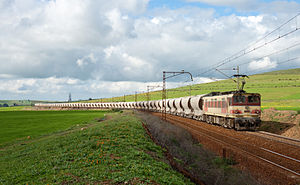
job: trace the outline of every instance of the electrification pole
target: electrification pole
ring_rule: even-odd
[[[72,102],[71,93],[69,93],[69,97],[68,102]]]
[[[183,74],[189,74],[191,78],[191,81],[193,81],[193,78],[191,73],[189,72],[185,72],[183,69],[182,71],[176,72],[163,71],[163,83],[162,100],[162,116],[165,121],[166,119],[166,79],[170,78]],[[166,76],[166,74],[171,74],[170,76]]]
[[[150,105],[149,106],[150,97],[150,93],[149,95],[150,88],[153,89],[153,88],[162,87],[161,85],[153,86],[148,85],[147,88],[147,106],[148,104],[147,108],[149,111]]]
[[[232,69],[237,71],[237,76],[236,74],[237,80],[237,91],[241,90],[240,89],[240,77],[239,70],[239,66],[238,66],[235,68]]]
[[[237,91],[242,91],[246,83],[245,78],[245,77],[250,78],[246,75],[240,74],[239,67],[238,65],[236,68],[234,68],[232,69],[237,71],[237,74],[233,75],[233,76],[237,78]],[[242,85],[239,84],[242,83]]]
[[[216,71],[220,72],[222,74],[232,80],[236,83],[237,83],[237,91],[239,91],[243,90],[245,83],[246,85],[245,77],[250,78],[246,75],[240,74],[240,69],[238,65],[236,68],[228,69],[216,69]],[[237,72],[237,74],[232,75],[234,76],[229,76],[222,72],[221,70],[233,70]],[[237,80],[232,79],[232,77],[236,77]],[[239,84],[242,83],[242,85]]]

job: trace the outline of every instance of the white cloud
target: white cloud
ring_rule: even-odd
[[[0,74],[0,79],[10,79],[16,77],[14,75],[8,74]]]
[[[105,53],[105,58],[108,58],[106,59],[110,58],[115,49],[115,47],[113,46],[111,46],[106,48],[102,51]]]
[[[249,69],[252,70],[263,70],[275,68],[277,67],[277,62],[275,61],[271,61],[269,57],[266,57],[261,60],[255,61],[250,62],[248,66]]]
[[[82,59],[78,59],[76,62],[79,67],[81,67],[86,64],[84,62]]]
[[[84,58],[77,59],[77,60],[76,62],[79,67],[85,67],[83,66],[90,64],[88,63],[92,63],[95,64],[97,60],[94,55],[95,54],[91,53],[89,55],[82,57]]]
[[[136,91],[140,93],[147,91],[147,85],[156,86],[161,85],[161,82],[146,82],[148,83],[133,81],[127,81],[111,82],[107,81],[87,80],[84,81],[70,78],[58,78],[54,76],[44,79],[32,79],[28,78],[4,80],[0,79],[1,86],[0,87],[1,96],[5,99],[5,97],[11,97],[9,98],[20,97],[17,99],[36,99],[37,96],[45,100],[67,100],[69,94],[71,91],[73,100],[93,98],[109,97],[118,96],[116,95],[132,94]],[[189,84],[190,83],[174,82],[168,82],[167,84],[168,88],[173,88]],[[207,78],[195,78],[193,83],[205,83],[213,81]],[[161,90],[161,86],[160,88],[151,89],[154,90]]]
[[[244,17],[240,16],[239,18],[245,26],[258,32],[258,34],[262,35],[266,34],[267,30],[266,25],[265,27],[262,23],[263,19],[263,16],[261,15],[257,16],[252,16]]]
[[[0,89],[0,94],[6,93],[7,97],[20,93],[32,97],[42,97],[47,100],[47,94],[52,97],[65,98],[59,94],[67,94],[71,91],[78,92],[78,97],[94,97],[115,95],[133,91],[144,86],[144,82],[157,82],[161,80],[162,70],[176,71],[184,69],[195,74],[200,73],[206,68],[241,49],[246,45],[267,33],[292,16],[295,8],[299,7],[299,3],[291,2],[272,2],[268,4],[270,9],[264,10],[260,7],[256,16],[243,16],[239,15],[217,16],[218,12],[212,8],[186,7],[175,9],[169,9],[165,7],[147,10],[148,0],[115,0],[111,1],[99,0],[76,0],[72,1],[64,0],[37,1],[33,0],[20,0],[16,1],[0,0],[0,81],[7,85]],[[281,42],[277,42],[266,50],[261,50],[251,53],[251,58],[257,58],[287,46],[291,43],[299,40],[299,35],[294,34]],[[255,7],[257,2],[245,0],[239,1],[209,1],[203,0],[202,2],[220,6],[244,7],[249,9]],[[282,16],[278,16],[276,10],[281,7],[290,8],[290,11],[280,11]],[[249,60],[250,56],[238,61],[243,62]],[[270,60],[268,66],[273,66],[274,62]],[[261,65],[266,62],[253,61]],[[268,3],[260,3],[264,8]],[[29,79],[37,81],[29,83]],[[230,65],[236,65],[233,61]],[[176,82],[170,82],[169,86]]]
[[[72,86],[79,86],[82,82],[76,79],[66,78],[49,77],[49,78],[42,79],[24,78],[12,79],[6,80],[0,79],[1,86],[0,87],[0,91],[2,92],[2,96],[6,97],[10,97],[12,98],[16,96],[19,96],[19,98],[26,99],[35,99],[38,97],[43,97],[43,99],[46,99],[55,100],[55,96],[57,99],[61,99],[63,97],[59,94],[62,93],[67,93],[69,88]]]

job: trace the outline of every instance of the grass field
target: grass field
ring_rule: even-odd
[[[245,89],[247,92],[260,93],[262,97],[262,109],[273,107],[277,109],[284,110],[293,110],[300,111],[300,68],[296,69],[277,71],[261,74],[253,75],[246,79],[246,84]],[[198,84],[191,86],[191,94],[194,95],[203,94],[218,91],[231,91],[236,89],[236,84],[231,80],[224,80],[215,82],[203,84]],[[175,98],[185,96],[189,96],[190,92],[190,86],[187,86],[179,88],[167,90],[167,98]],[[150,92],[150,99],[155,101],[162,98],[161,91],[157,91],[153,92]],[[118,97],[103,99],[101,101],[105,102],[118,101],[124,101],[124,95],[123,97]],[[148,96],[144,93],[137,95],[137,101],[146,101]],[[134,95],[125,96],[125,101],[135,101]],[[100,102],[100,100],[87,101],[90,102]]]
[[[66,132],[52,134],[46,137],[41,137],[30,142],[26,142],[22,145],[12,145],[0,150],[0,184],[106,184],[190,184],[192,183],[181,174],[173,170],[165,161],[163,151],[159,146],[155,145],[145,132],[140,121],[129,112],[121,114],[117,113],[110,114],[111,119],[103,122],[92,121],[87,125],[87,129],[83,130],[74,128]],[[61,122],[63,113],[65,114],[64,118],[71,119],[67,117],[74,117],[76,122],[92,120],[94,116],[99,117],[100,112],[85,112],[87,113],[73,112],[49,112],[31,113],[37,117],[45,119],[50,117],[51,125]],[[20,117],[27,118],[31,114],[21,112]],[[24,124],[30,124],[29,119],[25,119]],[[43,120],[39,120],[42,124]]]
[[[12,107],[0,107],[0,112],[3,111],[21,111],[27,108],[31,108],[31,106],[16,106]]]
[[[1,131],[0,142],[0,146],[6,143],[15,141],[17,138],[22,140],[27,139],[27,135],[33,138],[40,136],[67,129],[78,124],[83,125],[96,118],[103,118],[106,112],[102,111],[0,111],[0,125]],[[13,108],[7,108],[11,110]]]

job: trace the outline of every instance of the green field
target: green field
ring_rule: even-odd
[[[26,142],[21,145],[13,145],[0,149],[0,184],[77,184],[193,184],[181,174],[172,169],[165,161],[164,152],[159,146],[155,145],[145,132],[140,120],[135,117],[130,111],[122,114],[116,113],[108,115],[111,119],[103,122],[91,121],[86,125],[87,129],[83,130],[76,128],[70,129],[69,131],[51,134],[47,136],[34,139],[30,142]],[[82,111],[57,111],[47,112],[6,112],[2,115],[7,114],[6,119],[21,118],[24,126],[22,129],[26,132],[30,128],[35,128],[30,121],[34,116],[36,125],[47,122],[48,128],[50,130],[59,125],[65,125],[65,128],[77,123],[86,122],[102,115],[103,117],[103,112]]]
[[[300,110],[300,68],[297,69],[286,70],[276,71],[262,74],[252,75],[246,80],[245,91],[255,93],[260,93],[262,97],[262,109],[273,107],[277,109],[284,110]],[[236,84],[231,80],[224,80],[215,82],[203,84],[198,84],[191,86],[191,94],[194,95],[202,94],[219,91],[231,91],[236,89]],[[185,96],[189,96],[190,92],[190,86],[183,87],[174,89],[169,89],[167,92],[167,98],[175,98]],[[108,98],[107,99],[87,101],[90,102],[99,102],[124,101],[124,96],[120,97]],[[162,96],[161,91],[150,92],[150,100],[156,100],[161,99]],[[147,101],[147,93],[137,94],[137,101]],[[125,101],[135,101],[135,95],[129,95],[125,97]]]
[[[3,111],[21,111],[28,108],[28,109],[32,107],[30,106],[14,106],[12,107],[0,107],[0,112]]]
[[[18,139],[24,140],[29,136],[33,138],[40,136],[67,129],[73,126],[79,125],[83,125],[96,118],[103,118],[106,112],[102,111],[0,111],[0,126],[1,130],[0,141],[0,146],[5,143],[12,142]],[[6,109],[5,107],[1,109]]]

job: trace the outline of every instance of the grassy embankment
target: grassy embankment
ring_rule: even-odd
[[[246,79],[247,83],[244,89],[248,92],[255,93],[260,93],[262,97],[262,108],[264,109],[273,107],[279,110],[293,110],[300,111],[300,68],[297,69],[285,70],[253,75],[248,79]],[[236,84],[231,80],[224,80],[210,83],[193,85],[191,95],[203,94],[215,91],[226,91],[235,90]],[[185,96],[189,96],[189,92],[190,86],[180,87],[182,88],[170,89],[168,92],[168,98],[173,98]],[[150,92],[150,99],[153,100],[161,99],[161,91]],[[145,93],[143,94],[138,94],[137,99],[139,101],[146,101],[147,97]],[[134,95],[125,96],[125,101],[135,101]],[[112,101],[123,101],[124,97],[114,97]],[[107,98],[100,101],[106,102],[111,102],[113,98]],[[98,100],[93,100],[87,102],[101,102]]]
[[[190,184],[190,181],[181,174],[173,170],[165,161],[162,149],[153,143],[151,139],[146,135],[141,122],[130,113],[115,113],[107,115],[112,119],[101,122],[98,122],[95,117],[99,118],[103,117],[104,112],[85,111],[85,113],[68,111],[55,111],[51,112],[47,111],[34,111],[29,113],[19,112],[4,112],[7,116],[5,120],[16,119],[20,113],[25,126],[22,130],[36,130],[29,117],[37,117],[34,122],[39,123],[47,123],[49,131],[50,129],[62,124],[68,127],[74,124],[85,124],[86,129],[82,130],[78,127],[74,127],[66,131],[62,131],[31,139],[19,145],[10,145],[0,149],[0,184],[109,184],[120,183],[139,184],[143,183],[154,184]],[[62,115],[67,113],[63,120],[70,120],[69,123],[61,123]],[[74,118],[72,122],[70,118]]]

